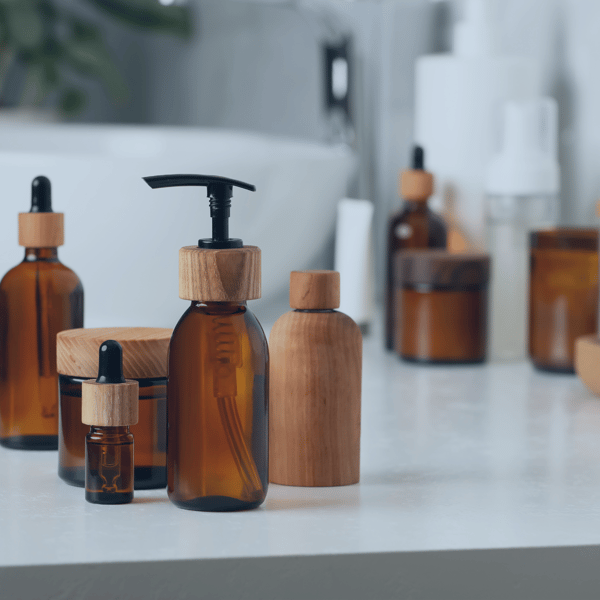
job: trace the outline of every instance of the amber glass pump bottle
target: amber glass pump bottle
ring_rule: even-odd
[[[83,287],[77,275],[58,261],[57,247],[62,245],[64,239],[63,214],[52,212],[50,180],[40,175],[32,181],[31,212],[19,214],[19,244],[25,247],[25,259],[5,275],[0,284],[0,444],[8,448],[23,449],[58,449],[58,381],[56,365],[56,336],[59,331],[83,327]]]
[[[422,147],[414,146],[411,169],[402,171],[399,181],[399,191],[405,202],[404,207],[390,218],[388,229],[387,262],[386,313],[385,333],[386,337],[386,347],[390,350],[394,348],[395,317],[394,303],[393,262],[395,253],[399,250],[410,249],[446,248],[447,240],[447,230],[444,221],[428,207],[427,201],[433,192],[433,175],[424,169],[424,151]]]
[[[206,186],[210,203],[213,238],[199,240],[198,245],[181,248],[179,256],[179,297],[192,302],[174,330],[169,349],[167,400],[168,433],[167,450],[168,493],[171,501],[181,508],[206,511],[229,511],[255,508],[264,501],[268,483],[268,352],[266,336],[245,301],[260,298],[260,248],[243,245],[242,240],[229,238],[228,224],[233,186],[253,191],[255,186],[222,177],[194,175],[167,175],[144,178],[152,188],[180,186]]]

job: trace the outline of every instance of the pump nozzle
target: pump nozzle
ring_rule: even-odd
[[[51,184],[49,179],[44,176],[37,176],[32,182],[31,205],[30,213],[53,213],[51,202]]]
[[[106,384],[122,384],[127,382],[123,376],[123,366],[122,347],[119,342],[112,340],[107,340],[101,344],[99,351],[99,365],[98,376],[95,382]]]
[[[229,225],[228,221],[230,214],[232,191],[233,186],[238,187],[251,191],[255,191],[255,186],[241,181],[218,176],[185,174],[181,175],[173,175],[151,176],[143,178],[150,187],[154,189],[167,187],[190,186],[207,186],[207,196],[210,200],[210,204],[212,223],[212,239],[199,239],[198,248],[222,249],[231,248],[240,248],[244,245],[241,239],[229,238]]]

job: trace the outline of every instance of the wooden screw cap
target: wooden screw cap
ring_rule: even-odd
[[[340,305],[340,276],[339,272],[328,270],[309,270],[307,271],[292,271],[290,277],[290,305],[292,309],[316,310],[337,309]]]
[[[239,302],[261,298],[261,252],[259,248],[254,246],[245,246],[241,248],[225,249],[206,249],[195,246],[188,246],[180,249],[179,256],[179,298],[187,300],[205,302]]]
[[[139,385],[137,381],[123,379],[123,356],[121,344],[114,340],[108,340],[101,344],[99,350],[99,357],[98,378],[94,381],[86,381],[82,383],[82,422],[87,425],[98,426],[117,427],[135,425],[138,421]]]
[[[402,171],[399,180],[399,193],[402,198],[414,201],[425,201],[433,194],[434,186],[434,182],[433,175],[427,171],[415,169]]]
[[[18,217],[19,231],[19,245],[29,248],[49,248],[62,246],[64,243],[64,213],[40,213],[19,213]]]
[[[167,376],[167,360],[169,343],[172,333],[172,329],[160,328],[130,327],[116,327],[112,328],[77,329],[61,331],[57,336],[57,370],[60,374],[84,378],[96,378],[98,371],[98,349],[103,340],[112,339],[118,341],[123,349],[123,370],[125,378],[130,379],[159,378]]]

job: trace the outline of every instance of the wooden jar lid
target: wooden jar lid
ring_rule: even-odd
[[[334,309],[339,307],[340,303],[340,276],[339,272],[328,270],[309,270],[307,271],[292,271],[290,277],[290,306],[294,309],[314,309],[318,310]]]
[[[19,231],[19,245],[30,248],[50,248],[64,245],[64,213],[59,213],[49,212],[45,213],[41,212],[33,213],[28,212],[26,213],[19,213],[18,217]]]
[[[118,340],[123,349],[123,374],[126,379],[160,378],[167,376],[167,356],[172,330],[164,328],[124,327],[108,328],[76,329],[63,331],[57,335],[57,369],[60,374],[84,378],[96,378],[98,371],[98,348],[106,339]]]
[[[415,201],[422,201],[426,200],[433,194],[434,188],[434,182],[433,175],[428,171],[413,169],[415,170],[405,170],[401,172],[399,180],[399,193],[402,198]]]
[[[206,249],[195,246],[188,246],[180,249],[179,256],[179,297],[186,300],[202,302],[239,302],[261,298],[261,252],[259,248],[254,246],[246,246],[234,249]]]
[[[92,426],[107,426],[114,427],[135,425],[138,421],[139,403],[139,385],[137,381],[128,380],[124,383],[110,384],[98,383],[92,380],[82,382],[82,423]]]
[[[575,351],[574,362],[575,370],[577,374],[589,390],[596,395],[600,397],[600,370],[598,367],[600,364],[600,339],[597,334],[578,337],[575,342]]]

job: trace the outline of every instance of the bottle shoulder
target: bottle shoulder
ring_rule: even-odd
[[[352,318],[340,311],[315,312],[309,311],[291,311],[281,316],[272,327],[269,340],[271,345],[276,344],[287,338],[305,338],[308,344],[325,340],[331,342],[338,340],[342,343],[362,343],[362,335],[359,327]]]
[[[72,269],[57,261],[28,261],[24,260],[8,271],[4,276],[0,284],[0,289],[6,291],[10,289],[20,289],[29,287],[35,285],[36,281],[50,281],[56,284],[60,287],[70,292],[74,291],[79,287],[83,292],[83,287],[81,281],[77,275]]]

